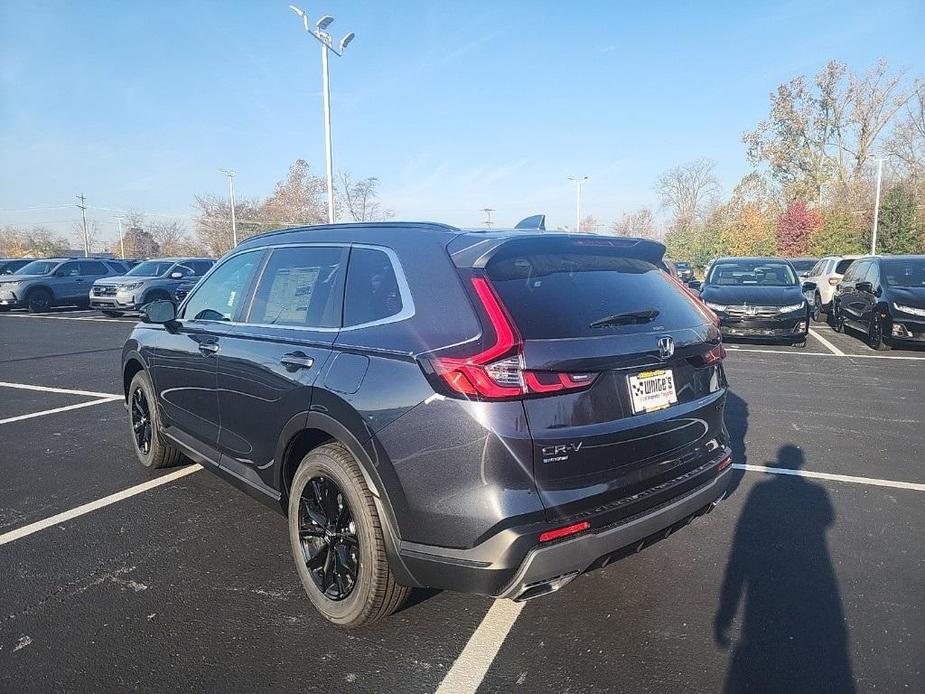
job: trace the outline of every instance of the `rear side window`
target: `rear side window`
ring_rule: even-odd
[[[109,272],[104,264],[98,261],[80,261],[80,275],[96,276],[108,274]]]
[[[56,276],[70,277],[75,277],[80,275],[80,269],[77,262],[69,262],[61,264],[55,271]]]
[[[274,251],[259,282],[248,322],[260,324],[321,328],[340,327],[341,307],[346,249],[339,247],[303,247],[278,249]]]
[[[120,274],[126,272],[126,268],[119,263],[114,261],[106,261],[107,267],[112,271]]]
[[[348,273],[344,315],[344,325],[351,326],[364,324],[386,319],[401,313],[403,305],[395,270],[389,257],[384,251],[366,248],[352,248]]]
[[[706,319],[672,279],[649,262],[609,254],[603,249],[578,252],[503,255],[503,250],[487,265],[488,276],[525,339],[555,339],[657,331],[701,325]]]
[[[213,264],[213,262],[201,260],[192,260],[183,264],[190,268],[196,276],[201,276],[207,273]]]

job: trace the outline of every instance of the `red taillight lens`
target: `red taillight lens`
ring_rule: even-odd
[[[721,472],[726,469],[732,465],[732,457],[728,456],[720,462],[717,468],[717,472]]]
[[[525,371],[523,365],[521,337],[513,321],[488,280],[482,277],[473,277],[470,281],[494,333],[494,343],[479,353],[465,357],[436,357],[431,360],[434,371],[453,392],[464,396],[485,399],[501,399],[518,397],[529,394],[542,394],[565,390],[581,389],[590,386],[597,376],[592,373],[554,373]]]
[[[547,531],[540,534],[539,539],[540,543],[551,541],[579,533],[589,529],[590,525],[589,521],[583,521],[578,523],[553,530]]]
[[[828,280],[829,285],[834,287],[838,285],[840,281],[840,278],[831,277]]]

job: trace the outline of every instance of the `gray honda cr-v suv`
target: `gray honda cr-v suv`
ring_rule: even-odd
[[[328,620],[348,627],[368,623],[397,610],[411,587],[426,586],[521,600],[547,595],[589,569],[662,538],[710,509],[725,494],[731,460],[723,414],[726,392],[721,337],[711,313],[660,268],[665,247],[650,240],[541,232],[537,229],[477,232],[426,223],[367,223],[292,229],[249,238],[221,260],[178,306],[165,300],[149,304],[123,350],[123,378],[135,450],[142,464],[156,468],[191,458],[287,515],[294,562],[309,598]]]
[[[134,311],[150,301],[176,299],[175,290],[188,281],[200,278],[213,266],[214,260],[207,258],[159,258],[144,261],[136,265],[124,275],[120,277],[103,279],[94,282],[90,297],[90,307],[99,309],[106,315],[120,315],[125,312]]]

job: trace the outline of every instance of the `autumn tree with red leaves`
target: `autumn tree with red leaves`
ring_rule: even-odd
[[[790,203],[780,216],[777,223],[777,242],[779,253],[785,257],[798,257],[807,255],[810,249],[811,235],[822,225],[822,215],[816,210],[807,208],[806,204],[801,201],[795,201]]]

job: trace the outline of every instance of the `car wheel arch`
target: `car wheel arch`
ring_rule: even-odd
[[[337,420],[321,412],[311,411],[307,416],[302,427],[284,440],[277,452],[282,464],[278,466],[277,480],[282,512],[286,515],[288,507],[288,491],[294,474],[305,455],[315,448],[328,443],[339,443],[344,446],[357,462],[368,488],[372,492],[379,515],[391,568],[401,584],[414,587],[422,587],[402,559],[400,553],[401,540],[392,504],[377,469],[378,465],[372,458],[367,447],[346,427]],[[372,436],[369,440],[370,447],[378,449]]]
[[[28,301],[28,297],[33,293],[38,290],[42,290],[47,292],[50,297],[51,303],[53,303],[55,299],[55,295],[54,292],[50,286],[43,284],[37,284],[27,288],[23,296],[24,300]]]
[[[123,391],[127,402],[129,388],[133,379],[138,372],[147,370],[147,366],[139,355],[133,353],[124,360],[123,369]]]

